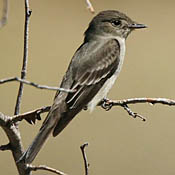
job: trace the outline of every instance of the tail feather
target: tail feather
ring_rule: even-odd
[[[19,161],[25,161],[27,163],[31,163],[35,158],[38,153],[46,141],[53,130],[54,130],[55,126],[60,118],[60,114],[61,115],[58,110],[59,109],[57,109],[53,111],[51,110],[48,115],[44,123],[36,137],[35,136],[34,140],[27,150],[20,159]]]
[[[80,105],[76,108],[75,108],[67,110],[67,112],[62,113],[62,114],[55,127],[53,131],[53,136],[56,137],[69,123],[70,122],[71,122],[74,117],[82,110],[82,106]]]
[[[81,111],[82,107],[81,104],[78,108],[70,110],[67,110],[67,106],[65,102],[66,94],[64,93],[63,95],[59,94],[55,100],[48,115],[43,123],[43,124],[37,135],[34,139],[32,143],[27,150],[23,155],[18,162],[23,161],[27,163],[32,163],[32,162],[35,158],[42,147],[48,138],[51,133],[53,132],[53,136],[57,136],[67,125],[75,116],[77,113]]]
[[[57,123],[57,124],[54,129],[52,135],[53,133],[54,138],[55,137],[68,125],[70,121],[74,118],[75,114],[73,114],[73,111],[70,116],[69,113],[64,113],[63,115]]]

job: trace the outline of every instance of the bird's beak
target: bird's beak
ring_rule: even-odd
[[[130,24],[129,27],[129,28],[134,29],[148,28],[147,27],[147,26],[143,24],[133,23],[134,24]]]

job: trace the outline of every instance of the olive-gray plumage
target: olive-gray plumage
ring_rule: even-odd
[[[69,65],[66,73],[62,81],[61,88],[76,90],[74,93],[57,92],[52,107],[39,132],[33,142],[25,153],[21,160],[25,160],[27,163],[31,163],[52,131],[54,136],[58,135],[67,125],[83,108],[88,107],[92,111],[97,104],[105,97],[117,78],[121,69],[123,63],[125,52],[125,40],[132,30],[139,28],[143,28],[147,26],[140,24],[138,24],[122,13],[114,10],[110,10],[101,12],[96,16],[91,21],[88,28],[85,32],[85,38],[83,43],[78,49],[75,53]]]

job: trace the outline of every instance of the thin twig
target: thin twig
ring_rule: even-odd
[[[129,105],[123,105],[123,107],[128,113],[128,114],[134,118],[138,117],[139,118],[143,121],[146,121],[146,118],[145,118],[141,115],[132,111],[128,106]]]
[[[95,13],[95,11],[93,7],[91,2],[89,1],[91,0],[86,0],[87,8],[91,13]]]
[[[8,0],[3,0],[3,7],[2,16],[0,20],[0,28],[1,28],[7,23],[8,15]]]
[[[129,104],[144,103],[148,103],[153,105],[156,104],[162,104],[172,106],[170,105],[175,105],[175,100],[173,100],[165,98],[129,98],[131,99],[117,100],[113,101],[113,106],[119,106],[127,104],[127,105]]]
[[[129,98],[131,99],[118,100],[112,101],[114,100],[105,99],[98,104],[100,106],[107,111],[111,109],[114,106],[120,106],[124,108],[128,113],[128,114],[134,118],[138,117],[139,118],[143,120],[141,121],[146,121],[146,119],[141,115],[132,111],[128,106],[128,104],[144,103],[148,103],[152,105],[157,104],[169,105],[170,106],[175,105],[175,100],[173,100],[165,98]]]
[[[24,34],[24,44],[23,59],[23,63],[21,73],[21,79],[25,79],[26,77],[27,70],[28,54],[28,47],[29,31],[29,20],[32,12],[29,8],[29,0],[25,0],[25,17]],[[20,82],[19,91],[18,89],[18,94],[16,102],[15,110],[14,114],[16,115],[19,114],[21,102],[23,91],[23,82]]]
[[[75,90],[66,89],[57,87],[53,87],[45,85],[41,85],[27,80],[16,77],[11,77],[9,78],[8,78],[0,80],[0,84],[4,84],[5,83],[15,81],[20,82],[24,84],[32,86],[36,88],[50,90],[55,90],[53,91],[58,90],[64,92],[75,92]]]
[[[88,145],[88,143],[86,143],[82,145],[81,144],[80,148],[82,152],[84,162],[85,170],[85,175],[88,175],[89,165],[86,154],[85,149]]]
[[[28,165],[30,170],[32,171],[43,170],[47,171],[60,175],[68,175],[56,169],[49,167],[45,165],[34,166],[32,165]]]
[[[49,111],[51,107],[52,106],[45,106],[47,107],[42,107],[28,112],[21,114],[16,115],[12,117],[11,118],[12,122],[15,123],[19,121],[22,121],[24,119],[30,123],[30,124],[34,124],[33,123],[35,124],[35,122],[36,119],[41,120],[40,115],[41,114]]]

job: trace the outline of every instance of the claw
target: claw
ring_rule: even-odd
[[[89,108],[86,106],[84,106],[83,109],[86,110]]]
[[[107,99],[103,99],[102,104],[101,102],[101,107],[107,111],[109,111],[112,107],[113,106],[113,102],[111,100]]]

